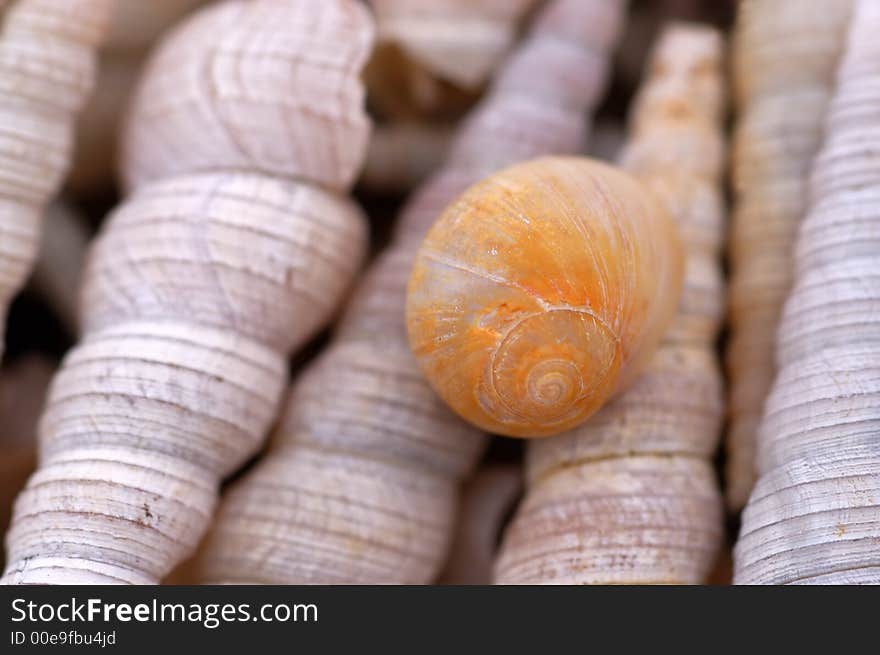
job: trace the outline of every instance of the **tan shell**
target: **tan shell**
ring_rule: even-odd
[[[809,210],[801,224],[794,252],[794,282],[780,321],[777,358],[778,370],[758,432],[758,480],[743,514],[741,532],[735,550],[735,584],[880,584],[880,359],[877,335],[880,328],[880,228],[876,217],[880,184],[876,155],[880,146],[877,117],[880,100],[880,41],[880,4],[869,0],[857,0],[834,92],[827,113],[824,142],[813,163],[809,187]]]
[[[661,203],[632,177],[606,164],[580,157],[545,157],[507,168],[472,186],[442,213],[420,246],[408,286],[406,315],[410,346],[430,384],[458,415],[483,430],[510,436],[539,437],[557,434],[580,424],[639,374],[665,333],[677,305],[682,283],[682,254],[677,232]]]
[[[340,328],[330,346],[296,383],[284,420],[267,455],[225,496],[200,561],[202,582],[273,583],[428,583],[435,579],[445,559],[455,525],[459,485],[478,460],[484,444],[478,433],[449,412],[424,380],[408,348],[403,317],[406,283],[417,245],[442,208],[468,186],[493,169],[547,152],[564,151],[581,142],[584,114],[594,108],[604,81],[608,56],[622,12],[620,4],[603,0],[553,0],[532,26],[531,32],[496,77],[490,92],[456,137],[448,163],[411,197],[401,215],[396,237],[355,291]],[[543,81],[540,92],[535,92],[533,70],[559,71]],[[556,48],[562,34],[568,39],[566,48]],[[512,145],[512,132],[522,137]]]
[[[95,72],[95,52],[107,29],[111,6],[111,0],[18,0],[4,11],[0,35],[0,351],[1,355],[8,304],[27,278],[37,252],[43,214],[46,206],[61,184],[70,162],[75,118],[92,88]]]
[[[83,338],[65,359],[54,381],[40,425],[40,465],[16,503],[14,522],[7,537],[10,555],[3,581],[11,583],[157,583],[192,552],[211,520],[220,482],[256,452],[275,417],[286,378],[287,356],[331,319],[364,254],[367,233],[361,212],[345,194],[363,158],[369,130],[358,75],[372,45],[373,27],[366,8],[354,0],[228,1],[200,11],[163,42],[148,66],[128,122],[126,170],[134,191],[109,217],[90,254],[84,276],[81,310]]]
[[[622,165],[662,197],[679,226],[686,255],[684,290],[673,325],[645,371],[629,390],[603,408],[582,426],[564,434],[530,443],[527,450],[526,495],[506,533],[496,565],[496,581],[503,584],[555,583],[559,584],[704,583],[712,568],[724,532],[721,499],[712,463],[722,421],[722,380],[713,347],[721,316],[723,288],[719,260],[723,231],[721,184],[724,149],[723,145],[722,38],[713,28],[677,23],[664,31],[653,55],[632,114],[630,138],[622,156]]]
[[[775,372],[775,340],[780,313],[791,283],[793,239],[806,208],[809,165],[821,141],[823,120],[832,88],[835,66],[843,43],[851,5],[850,0],[821,0],[794,3],[787,0],[745,0],[740,6],[734,41],[734,73],[739,113],[733,143],[732,174],[735,196],[729,249],[732,271],[730,297],[731,332],[725,355],[731,383],[729,398],[730,423],[727,438],[726,493],[728,506],[737,511],[745,504],[756,476],[756,430]]]

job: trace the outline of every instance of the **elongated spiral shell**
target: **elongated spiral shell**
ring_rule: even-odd
[[[778,371],[758,432],[758,479],[744,512],[741,531],[735,550],[735,584],[880,584],[880,264],[880,171],[876,162],[880,144],[880,2],[857,0],[825,127],[825,140],[813,164],[809,189],[809,210],[799,229],[795,250],[794,286],[786,302],[779,329]]]
[[[480,434],[449,411],[426,383],[408,347],[404,319],[406,284],[419,241],[443,207],[465,188],[489,172],[523,158],[571,149],[582,141],[585,115],[596,106],[606,77],[609,50],[615,40],[622,14],[621,3],[604,0],[552,0],[535,20],[526,39],[501,67],[486,98],[460,129],[446,164],[410,199],[404,209],[393,241],[356,289],[332,343],[296,382],[283,421],[265,457],[226,494],[199,561],[201,581],[244,583],[430,583],[443,565],[455,525],[459,484],[475,466],[484,445]],[[547,71],[539,95],[534,90],[534,70]]]
[[[95,74],[95,52],[105,33],[110,19],[111,0],[16,0],[5,9],[0,37],[0,351],[2,355],[7,307],[27,277],[37,252],[43,214],[47,204],[61,184],[71,159],[75,119],[92,88]]]
[[[135,98],[127,126],[124,168],[133,193],[110,215],[88,258],[81,299],[83,339],[67,356],[53,382],[40,427],[40,466],[16,502],[14,522],[7,536],[10,556],[3,581],[14,583],[156,583],[192,552],[211,521],[220,482],[256,451],[275,418],[286,378],[287,356],[330,319],[364,256],[366,231],[362,214],[346,193],[362,162],[369,131],[358,74],[372,46],[373,26],[367,10],[356,0],[229,0],[203,10],[172,33],[153,56]]]
[[[701,583],[709,575],[723,535],[722,502],[712,463],[723,419],[722,382],[714,345],[723,312],[723,283],[719,258],[723,237],[723,206],[721,180],[724,159],[723,132],[722,38],[714,29],[699,25],[673,24],[661,34],[631,115],[630,135],[620,163],[663,200],[680,229],[685,255],[684,287],[675,319],[643,373],[633,385],[575,430],[527,444],[526,495],[505,535],[495,569],[496,582],[508,584],[598,584]]]
[[[411,347],[433,388],[463,418],[487,431],[514,436],[548,436],[580,424],[636,375],[660,340],[675,310],[681,285],[681,253],[678,236],[664,209],[634,179],[597,161],[569,158],[544,158],[506,169],[469,189],[445,211],[427,235],[419,251],[408,288],[407,323]]]
[[[823,122],[833,85],[834,70],[844,41],[851,5],[850,0],[820,0],[793,3],[787,0],[745,0],[740,6],[734,38],[734,70],[739,112],[733,143],[732,175],[735,194],[730,243],[731,277],[730,310],[731,336],[727,346],[726,359],[731,381],[729,404],[730,422],[727,438],[726,491],[728,506],[737,511],[745,504],[756,476],[756,431],[775,373],[776,327],[792,280],[794,235],[806,209],[809,166],[821,142]]]

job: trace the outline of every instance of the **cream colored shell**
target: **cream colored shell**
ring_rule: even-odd
[[[745,503],[756,476],[756,431],[775,372],[776,334],[780,313],[792,279],[794,237],[806,208],[809,165],[821,141],[823,121],[832,89],[835,66],[843,43],[850,13],[851,0],[819,0],[798,3],[787,0],[746,0],[740,4],[734,39],[734,80],[738,112],[733,144],[732,179],[735,196],[729,246],[731,265],[730,318],[731,332],[725,356],[731,381],[729,404],[730,421],[727,438],[726,495],[729,508],[739,511]]]
[[[877,218],[879,179],[876,154],[880,148],[877,120],[880,103],[880,60],[880,4],[869,0],[857,0],[825,123],[825,140],[813,163],[809,189],[809,210],[800,227],[794,253],[794,285],[784,307],[778,335],[777,375],[758,432],[758,480],[743,513],[741,530],[735,550],[735,584],[880,584],[880,344],[877,339],[880,322],[880,225]]]
[[[472,186],[445,210],[426,236],[418,252],[408,287],[407,324],[411,348],[432,387],[458,415],[484,430],[510,436],[536,437],[556,434],[580,424],[639,374],[663,335],[676,308],[681,287],[682,255],[677,233],[662,204],[635,179],[612,167],[586,158],[548,157],[509,167]]]
[[[16,502],[14,521],[7,536],[9,558],[3,581],[10,583],[157,583],[193,551],[212,518],[220,482],[256,452],[276,415],[286,378],[288,353],[300,346],[332,317],[365,252],[366,228],[361,212],[345,194],[364,155],[369,129],[358,75],[372,45],[373,26],[367,10],[356,0],[228,1],[198,12],[158,47],[141,82],[128,123],[124,167],[133,190],[106,222],[90,253],[84,276],[81,311],[83,338],[65,359],[54,380],[40,424],[40,466]]]
[[[249,171],[291,179],[300,179],[335,190],[347,188],[353,183],[363,162],[371,129],[364,108],[364,87],[356,73],[370,49],[364,35],[368,12],[356,0],[330,1],[328,8],[311,7],[322,3],[260,1],[255,3],[222,1],[172,30],[150,61],[133,99],[122,144],[122,177],[129,190],[159,178],[221,169]],[[278,21],[270,31],[264,31],[271,17]],[[327,12],[339,15],[329,20]]]

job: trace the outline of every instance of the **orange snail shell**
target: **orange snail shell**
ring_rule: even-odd
[[[487,431],[510,436],[535,437],[555,434],[580,424],[636,376],[658,344],[675,311],[682,282],[683,254],[675,227],[660,203],[636,179],[610,166],[584,158],[548,157],[510,167],[471,187],[446,209],[427,235],[417,255],[408,288],[407,325],[411,348],[433,388],[461,417]]]

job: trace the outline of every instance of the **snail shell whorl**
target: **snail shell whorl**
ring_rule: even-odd
[[[272,0],[256,0],[252,2],[227,1],[197,13],[169,35],[151,58],[135,94],[123,135],[123,176],[129,189],[159,177],[222,169],[247,170],[289,178],[304,179],[339,191],[350,188],[363,163],[371,125],[364,108],[364,90],[358,75],[371,50],[374,27],[366,7],[352,0],[327,2],[317,11],[314,2],[276,2]],[[265,24],[280,26],[266,31]],[[284,88],[297,90],[282,95]]]
[[[131,319],[173,319],[234,330],[284,353],[299,346],[328,320],[363,259],[366,240],[366,222],[360,209],[350,200],[307,184],[247,173],[207,173],[167,179],[140,189],[110,216],[107,227],[96,239],[85,271],[82,295],[84,330],[88,332]]]
[[[411,347],[433,387],[456,412],[484,430],[514,436],[546,436],[580,424],[634,376],[660,340],[675,310],[682,278],[681,252],[675,228],[655,198],[628,175],[596,162],[571,158],[545,158],[506,169],[469,189],[447,209],[430,231],[417,256],[408,290],[407,323]]]

